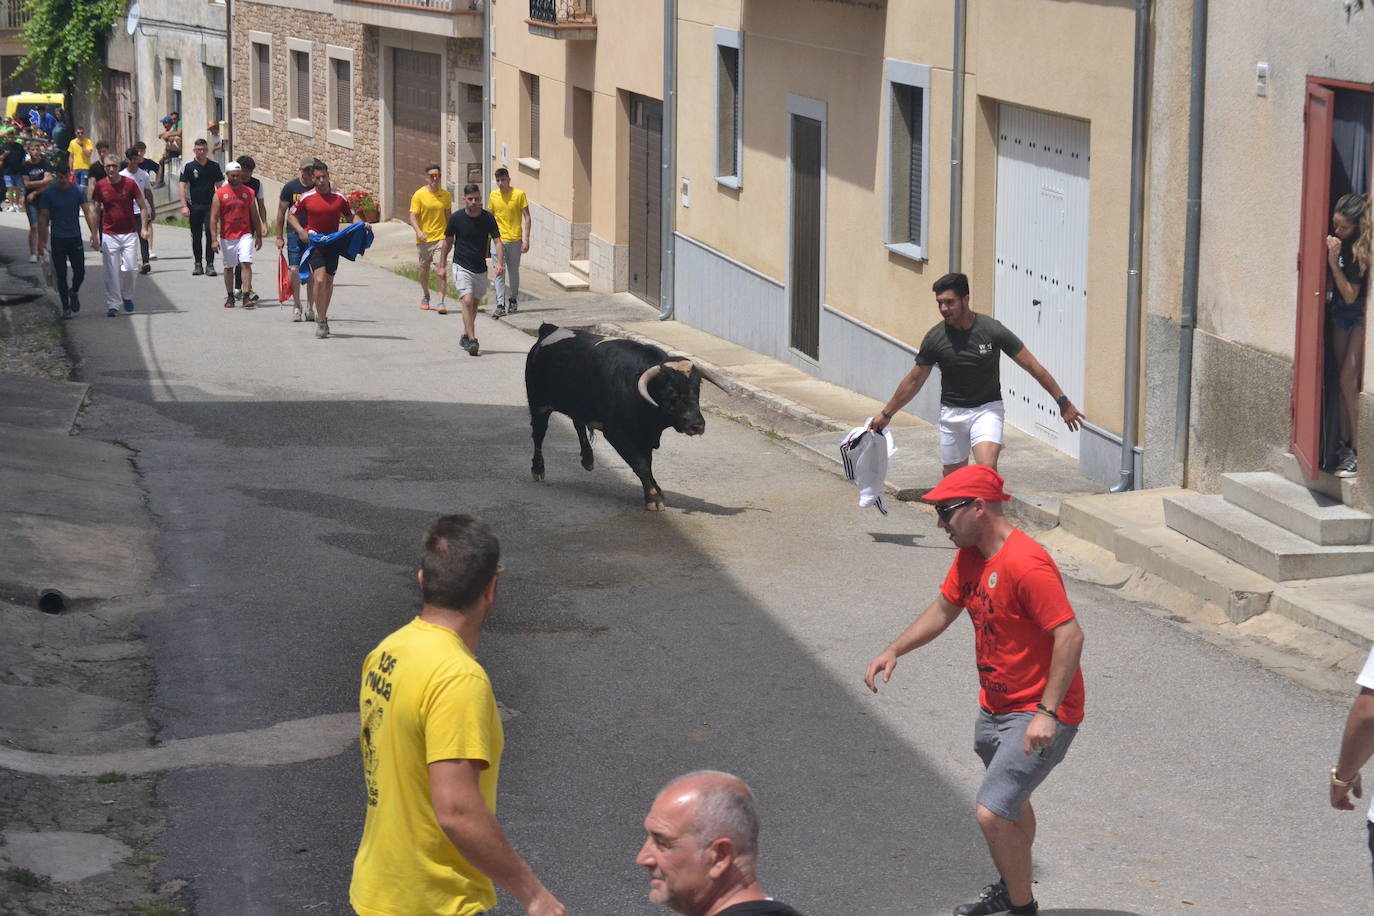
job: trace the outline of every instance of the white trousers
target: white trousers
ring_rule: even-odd
[[[105,296],[107,308],[120,309],[124,300],[132,300],[139,267],[138,233],[112,234],[105,233],[101,238],[105,276]]]

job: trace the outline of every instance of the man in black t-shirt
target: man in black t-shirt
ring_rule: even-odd
[[[29,223],[29,261],[35,263],[39,260],[40,250],[38,196],[51,184],[53,177],[53,167],[42,151],[43,143],[37,140],[29,140],[27,146],[27,155],[22,164],[22,181],[24,193],[24,201]]]
[[[192,251],[194,260],[193,275],[217,276],[214,264],[214,253],[210,246],[212,239],[211,234],[210,215],[214,192],[224,180],[224,175],[218,163],[208,158],[208,146],[205,139],[197,139],[193,145],[194,158],[186,163],[181,172],[179,190],[182,215],[189,217],[192,236]],[[202,264],[202,253],[206,255]]]
[[[306,157],[299,161],[299,176],[284,184],[280,194],[275,227],[276,231],[276,242],[279,252],[284,249],[288,264],[292,268],[290,272],[293,291],[293,321],[298,322],[303,320],[314,321],[313,292],[310,285],[306,284],[307,308],[303,313],[300,300],[301,286],[298,270],[303,249],[296,233],[288,230],[286,223],[288,210],[308,191],[314,187],[314,170],[319,161],[312,157]]]
[[[491,240],[500,240],[500,231],[494,216],[481,206],[480,189],[474,183],[464,186],[464,208],[453,213],[448,221],[438,269],[443,270],[451,249],[453,253],[453,279],[462,307],[464,331],[459,345],[472,356],[477,356],[480,350],[475,330],[477,303],[485,294],[488,284],[486,259]],[[502,276],[504,271],[504,246],[496,245],[495,276]]]
[[[974,463],[996,468],[1003,442],[1004,412],[1000,387],[1000,356],[1004,353],[1026,371],[1055,399],[1068,430],[1077,431],[1084,418],[1051,375],[1024,346],[1018,337],[994,318],[972,312],[967,276],[961,273],[949,273],[932,284],[943,321],[931,329],[922,341],[915,364],[878,415],[870,420],[870,428],[882,432],[896,413],[918,394],[936,364],[941,371],[940,450],[944,476],[967,464],[971,452]]]
[[[658,794],[644,822],[646,838],[634,861],[649,871],[651,900],[687,916],[802,916],[798,911],[767,896],[756,877],[759,821],[751,789],[735,775],[716,771],[697,771],[675,779]]]

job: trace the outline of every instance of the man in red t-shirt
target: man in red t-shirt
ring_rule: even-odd
[[[234,282],[235,267],[241,268],[244,309],[254,309],[259,298],[252,288],[253,252],[261,247],[263,231],[259,211],[253,190],[243,184],[241,164],[236,161],[227,164],[225,171],[227,183],[216,190],[212,202],[210,218],[212,236],[211,251],[222,253],[226,294],[225,308],[235,307]]]
[[[297,234],[303,251],[310,243],[310,233],[331,234],[338,231],[343,220],[362,222],[362,214],[354,214],[345,197],[332,189],[327,165],[317,160],[314,166],[315,187],[301,196],[287,213],[291,230]],[[317,250],[311,253],[309,284],[317,318],[317,338],[326,338],[330,336],[327,314],[339,261],[339,254]]]
[[[92,236],[91,248],[103,251],[107,316],[117,317],[121,304],[126,313],[134,310],[133,294],[139,266],[138,237],[148,238],[148,227],[152,206],[144,201],[138,185],[134,180],[120,175],[120,164],[114,156],[108,154],[103,160],[107,177],[96,182],[91,193],[91,207],[88,218]],[[134,208],[137,202],[142,213],[136,216]]]
[[[972,465],[955,470],[922,498],[935,504],[940,526],[959,550],[935,601],[867,667],[864,682],[876,694],[878,674],[888,683],[899,657],[936,639],[966,609],[974,625],[981,708],[975,728],[975,748],[987,770],[977,796],[976,816],[1001,877],[975,901],[955,907],[955,916],[978,916],[1006,912],[1019,916],[1039,913],[1032,891],[1032,848],[1036,822],[1029,796],[1066,754],[1084,715],[1084,685],[1079,663],[1084,638],[1057,568],[1045,549],[1010,523],[1001,507],[1008,499],[1001,476],[988,465]]]

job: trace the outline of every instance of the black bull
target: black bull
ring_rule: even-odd
[[[685,358],[673,358],[656,346],[543,324],[527,358],[525,376],[534,447],[531,471],[536,482],[544,478],[543,443],[552,411],[568,415],[578,435],[582,467],[592,471],[594,462],[587,429],[601,430],[605,438],[642,482],[646,510],[661,510],[664,504],[663,492],[651,473],[653,452],[659,447],[662,431],[670,427],[689,436],[704,434],[705,424],[699,404],[701,378],[716,382]]]

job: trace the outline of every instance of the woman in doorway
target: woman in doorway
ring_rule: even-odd
[[[1354,477],[1357,471],[1355,436],[1358,423],[1360,369],[1364,346],[1366,296],[1374,236],[1369,195],[1345,194],[1337,201],[1332,218],[1332,234],[1326,239],[1331,280],[1328,286],[1328,314],[1332,322],[1332,345],[1338,373],[1340,442],[1337,451],[1336,477]]]

